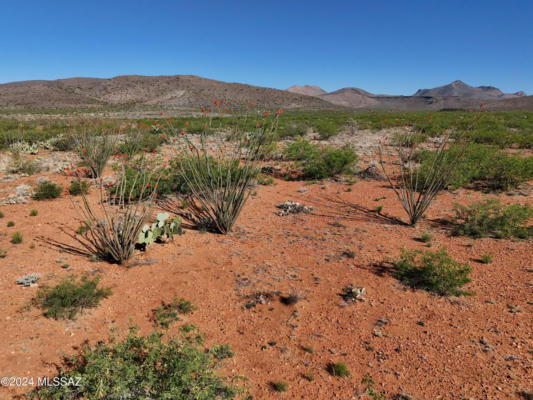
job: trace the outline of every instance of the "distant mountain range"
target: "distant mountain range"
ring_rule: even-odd
[[[421,89],[411,96],[376,95],[357,88],[343,88],[329,93],[317,86],[293,86],[285,90],[281,90],[236,83],[229,83],[188,75],[160,76],[120,76],[108,79],[92,78],[73,78],[50,81],[26,81],[0,84],[0,108],[63,108],[67,107],[88,108],[123,105],[142,107],[146,106],[174,108],[187,110],[210,105],[214,99],[228,99],[234,108],[254,103],[269,108],[320,110],[329,109],[424,110],[459,109],[478,107],[480,103],[484,103],[487,109],[514,109],[533,110],[533,96],[526,96],[524,92],[505,94],[498,89],[490,86],[472,87],[461,81],[456,81],[444,86],[428,89]]]
[[[525,96],[525,92],[521,91],[512,94],[505,94],[500,90],[492,86],[486,86],[472,87],[459,80],[457,80],[449,84],[430,89],[420,89],[413,95],[418,96],[430,96],[434,97],[439,96],[452,96],[482,99],[488,99],[486,100],[521,97]]]
[[[292,86],[286,91],[311,95],[337,105],[349,108],[360,109],[423,110],[458,109],[478,107],[480,103],[486,103],[488,109],[533,109],[533,96],[528,96],[522,91],[511,94],[505,94],[500,90],[491,86],[472,87],[458,80],[449,84],[430,89],[419,89],[413,96],[398,96],[373,94],[358,88],[344,88],[328,93],[316,86]]]

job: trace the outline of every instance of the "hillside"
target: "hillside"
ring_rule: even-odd
[[[236,106],[246,105],[256,103],[268,108],[279,107],[288,108],[322,109],[335,108],[332,104],[318,98],[280,90],[235,83],[229,83],[192,76],[175,75],[177,76],[120,76],[109,79],[85,78],[73,78],[50,81],[28,81],[0,84],[0,107],[24,107],[43,108],[66,107],[89,107],[99,105],[123,105],[134,104],[142,106],[160,106],[186,108],[202,107],[216,99],[227,99]]]

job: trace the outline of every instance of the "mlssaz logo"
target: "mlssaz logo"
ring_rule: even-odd
[[[75,377],[77,378],[71,377],[70,378],[64,377],[56,377],[52,378],[46,377],[38,377],[38,386],[56,387],[59,386],[81,386],[80,381],[81,383],[81,377]]]

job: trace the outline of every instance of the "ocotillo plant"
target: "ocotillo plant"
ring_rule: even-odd
[[[261,157],[265,144],[269,143],[276,130],[281,109],[274,113],[266,111],[255,111],[255,105],[252,104],[247,112],[233,114],[229,108],[229,102],[222,100],[214,100],[214,108],[202,109],[204,124],[202,132],[194,135],[187,132],[187,122],[182,130],[173,127],[171,119],[167,119],[169,128],[174,137],[171,142],[175,144],[176,152],[175,164],[178,172],[190,190],[187,201],[195,223],[209,229],[225,234],[231,230],[249,196],[258,173],[257,162]]]

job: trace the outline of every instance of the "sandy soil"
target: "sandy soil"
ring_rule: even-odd
[[[427,213],[427,219],[414,228],[396,223],[406,218],[391,190],[381,181],[360,181],[350,186],[333,182],[312,185],[276,180],[275,186],[261,186],[246,205],[233,233],[226,236],[190,231],[167,244],[153,244],[145,253],[135,253],[132,268],[88,261],[85,257],[62,253],[38,238],[51,238],[69,244],[75,243],[62,229],[73,231],[80,225],[69,200],[33,201],[29,204],[1,206],[6,218],[0,219],[0,248],[9,250],[6,258],[0,259],[2,301],[0,305],[1,376],[52,376],[63,355],[76,353],[85,340],[92,344],[108,338],[110,327],[123,335],[132,324],[138,324],[143,334],[152,331],[151,310],[177,295],[191,301],[199,308],[169,329],[175,333],[183,323],[194,323],[206,336],[206,347],[216,343],[229,343],[236,354],[219,372],[231,376],[244,375],[255,399],[344,399],[369,398],[360,379],[368,373],[376,383],[376,388],[391,396],[404,392],[418,399],[515,399],[520,391],[533,391],[532,354],[532,320],[533,250],[532,241],[481,239],[471,248],[472,239],[450,236],[449,227],[441,221],[450,217],[453,201],[465,204],[484,197],[481,193],[463,190],[441,194]],[[456,260],[469,263],[473,270],[468,288],[477,294],[469,297],[446,298],[404,288],[391,274],[390,261],[398,256],[401,248],[425,249],[427,245],[417,240],[427,230],[435,236],[432,250],[445,246]],[[104,285],[113,287],[113,295],[71,322],[46,319],[38,308],[23,310],[38,289],[15,285],[16,278],[34,272],[43,275],[40,284],[51,284],[67,274],[101,274]],[[312,213],[279,217],[275,205],[291,199],[316,208]],[[347,304],[339,294],[348,284],[366,287],[365,301]],[[326,372],[327,363],[345,361],[352,373],[348,378],[334,378]],[[270,301],[248,309],[245,304],[258,293],[274,293]],[[11,399],[29,388],[0,388],[0,399]],[[273,393],[269,383],[280,380],[288,381],[288,393]],[[287,307],[275,293],[299,295],[300,301]],[[532,202],[532,197],[500,195],[501,202]],[[24,243],[15,246],[8,241],[15,230],[24,233]],[[34,184],[39,175],[1,184],[8,188],[26,182]],[[479,260],[484,253],[494,253],[493,264],[482,264]],[[383,204],[383,217],[373,212],[377,204]],[[67,177],[46,175],[66,185]],[[315,379],[311,383],[302,376],[313,372]],[[29,217],[29,209],[38,209],[38,217]],[[313,346],[313,355],[302,350],[302,346]],[[354,251],[355,258],[347,257],[346,250]],[[10,219],[17,224],[7,229]]]

